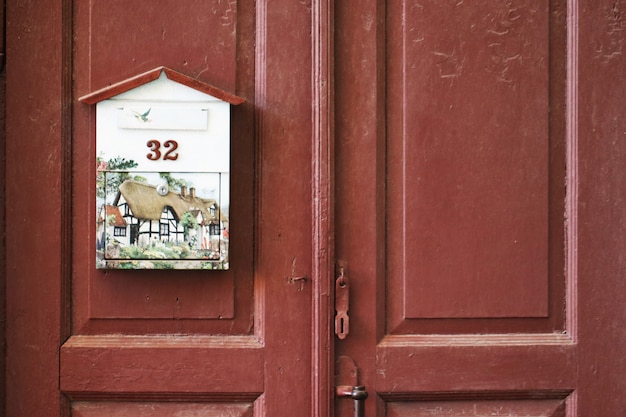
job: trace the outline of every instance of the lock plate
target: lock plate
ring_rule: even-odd
[[[336,280],[335,287],[335,308],[336,312],[335,319],[335,333],[339,339],[344,340],[349,333],[350,327],[350,322],[348,313],[350,297],[350,282],[348,278],[345,274],[345,270],[344,266],[339,266],[339,275]]]

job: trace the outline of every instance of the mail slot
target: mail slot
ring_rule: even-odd
[[[192,269],[223,270],[229,268],[230,210],[230,107],[244,102],[241,98],[167,68],[161,67],[82,97],[80,101],[96,105],[96,268],[119,269]]]

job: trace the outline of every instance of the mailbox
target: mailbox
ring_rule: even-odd
[[[96,105],[96,220],[96,268],[131,269],[197,269],[220,270],[229,269],[230,106],[242,103],[243,99],[165,67],[161,67],[80,98],[82,102]]]

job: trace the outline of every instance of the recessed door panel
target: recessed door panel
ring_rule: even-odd
[[[145,271],[112,271],[95,270],[96,264],[88,252],[104,254],[107,246],[118,251],[109,253],[112,263],[132,264],[113,242],[135,239],[148,245],[167,246],[166,240],[184,240],[184,227],[174,225],[183,217],[173,209],[162,214],[160,219],[149,221],[137,220],[135,229],[129,226],[122,237],[111,236],[107,244],[99,242],[106,229],[87,223],[87,216],[77,218],[74,229],[75,261],[78,265],[73,287],[76,295],[74,328],[83,332],[99,332],[111,324],[115,332],[129,332],[133,327],[154,333],[169,331],[214,331],[222,333],[249,333],[252,329],[250,314],[253,307],[252,295],[253,213],[247,200],[253,193],[253,169],[254,135],[253,125],[254,89],[253,64],[250,59],[236,59],[238,51],[248,57],[254,57],[253,45],[248,38],[254,34],[254,10],[242,5],[237,13],[237,2],[206,3],[194,1],[175,2],[162,1],[130,7],[126,2],[94,2],[76,4],[74,76],[76,96],[80,97],[162,66],[230,93],[240,93],[252,98],[248,104],[231,109],[229,126],[235,149],[230,160],[232,174],[225,184],[232,184],[231,199],[239,199],[228,215],[233,232],[241,235],[228,249],[229,254],[237,258],[230,271],[158,271],[156,267],[174,267],[160,252],[151,257],[140,255]],[[99,125],[94,106],[80,102],[74,108],[74,136],[81,139],[75,147],[74,184],[75,206],[96,219],[105,214],[94,212],[99,191],[87,191],[97,185],[97,168],[101,165],[102,151],[96,147],[96,135],[108,126]],[[156,126],[151,122],[142,124],[170,133],[179,118],[154,96],[152,105],[167,115],[171,125]],[[198,257],[210,251],[210,234],[207,227],[207,242],[196,241]],[[138,152],[143,163],[150,163],[151,149],[145,148]],[[123,146],[123,139],[106,136],[99,141]],[[108,149],[109,157],[130,152],[130,145],[122,149]],[[194,190],[186,190],[190,196],[198,187],[198,197],[210,195],[194,184]],[[201,162],[195,160],[187,171],[200,169]],[[115,125],[126,122],[116,114],[111,120]],[[171,250],[180,252],[186,245],[172,245]],[[172,94],[170,88],[164,90],[162,101]],[[202,126],[193,124],[191,133],[195,135]],[[185,175],[165,172],[169,177],[176,179]],[[147,183],[158,181],[141,172]],[[123,132],[144,132],[123,127]],[[167,167],[161,167],[151,175],[156,176]],[[93,236],[92,242],[85,240],[85,236]],[[211,182],[200,179],[198,185]],[[145,197],[137,199],[145,204]],[[166,207],[176,206],[170,201]],[[180,165],[175,171],[185,170]],[[124,322],[111,322],[122,318]]]
[[[496,416],[523,417],[565,417],[565,411],[564,400],[520,400],[516,401],[506,400],[479,400],[475,401],[430,401],[417,404],[403,403],[389,403],[387,417],[403,417],[407,416],[418,417],[447,417],[456,416],[479,417]]]
[[[135,75],[137,68],[151,69],[160,65],[167,65],[191,74],[201,74],[203,79],[210,79],[211,83],[227,91],[234,91],[236,86],[237,60],[237,42],[241,37],[241,22],[247,18],[238,11],[239,1],[206,2],[199,0],[168,1],[164,0],[139,3],[134,3],[131,8],[124,0],[94,0],[76,9],[78,21],[89,18],[90,31],[77,33],[79,39],[89,37],[90,61],[89,78],[92,89],[86,92],[91,92]]]
[[[504,2],[483,2],[479,5],[466,3],[408,2],[388,6],[388,52],[390,59],[387,75],[388,103],[388,183],[389,207],[388,250],[392,283],[403,287],[403,315],[407,318],[455,318],[546,317],[549,313],[550,175],[564,176],[562,172],[550,172],[551,141],[563,142],[563,137],[550,137],[550,100],[563,101],[563,96],[550,97],[550,25],[562,25],[563,21],[551,20],[549,2],[530,1],[514,5]]]
[[[565,168],[564,104],[565,32],[564,4],[532,1],[515,5],[499,2],[482,2],[479,8],[462,3],[439,4],[407,2],[387,7],[387,138],[387,241],[390,324],[415,333],[423,318],[421,331],[436,331],[434,323],[447,319],[464,319],[457,326],[460,331],[509,331],[520,329],[525,318],[527,331],[536,332],[563,327],[564,250]],[[454,323],[445,332],[454,331]]]
[[[129,415],[137,417],[162,417],[176,415],[176,414],[183,415],[213,417],[217,417],[226,415],[234,417],[251,417],[253,408],[250,404],[230,404],[226,403],[218,404],[195,403],[183,404],[179,404],[152,402],[141,403],[131,402],[112,403],[84,402],[76,402],[72,407],[72,414],[77,417],[125,417]]]

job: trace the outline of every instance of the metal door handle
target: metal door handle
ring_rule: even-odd
[[[368,393],[365,389],[365,386],[336,386],[336,392],[337,396],[346,397],[351,397],[354,401],[354,417],[364,417],[365,413],[365,401],[368,397]]]

